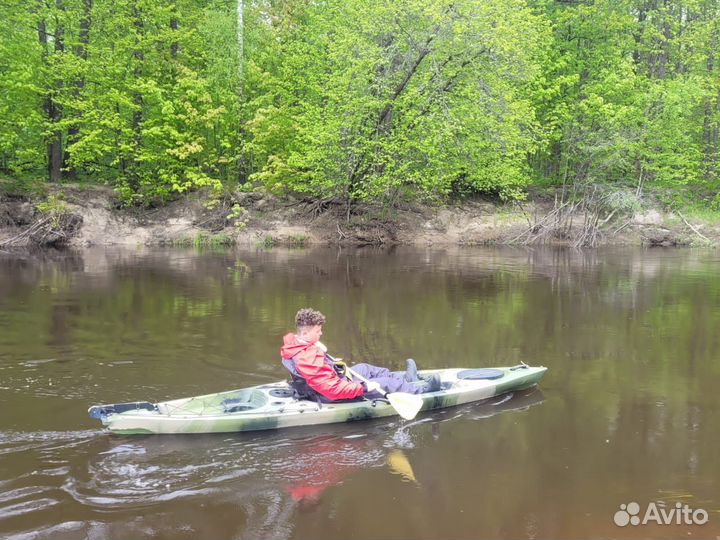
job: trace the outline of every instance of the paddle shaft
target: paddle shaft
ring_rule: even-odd
[[[346,368],[350,373],[354,377],[356,377],[366,384],[370,382],[370,381],[353,370],[346,364]],[[377,391],[383,395],[383,397],[387,397],[387,392],[383,389],[380,386]],[[325,352],[328,358],[334,362],[337,360],[332,356],[329,353]]]
[[[367,384],[367,383],[371,382],[370,381],[350,368],[350,367],[346,365],[346,368],[350,374],[354,377],[356,377]],[[383,388],[379,386],[377,390],[383,397],[387,397],[387,393]]]
[[[412,420],[417,414],[422,407],[424,401],[418,396],[413,394],[400,392],[389,393],[379,386],[378,391],[389,403],[400,416],[407,420]],[[358,378],[367,385],[370,381],[354,371],[346,365],[346,368],[350,374]],[[338,361],[327,353],[327,349],[324,345],[320,344],[323,351],[331,361],[336,362]]]

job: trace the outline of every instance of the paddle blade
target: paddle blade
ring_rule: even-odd
[[[417,484],[419,483],[416,478],[412,467],[408,459],[402,451],[398,449],[394,449],[388,457],[388,464],[393,472],[402,476],[407,480]]]
[[[407,393],[398,392],[394,393],[388,393],[386,397],[390,403],[401,417],[407,420],[410,420],[414,418],[420,410],[423,404],[423,399],[418,395],[411,394]]]

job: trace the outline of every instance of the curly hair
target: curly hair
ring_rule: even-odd
[[[325,317],[322,313],[311,308],[303,308],[298,311],[295,318],[295,324],[298,329],[304,327],[310,327],[319,325],[323,325],[326,321]]]

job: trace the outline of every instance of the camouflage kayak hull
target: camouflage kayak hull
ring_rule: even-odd
[[[100,420],[110,431],[120,434],[167,434],[240,432],[357,421],[396,415],[394,408],[383,400],[340,402],[323,404],[296,398],[286,381],[248,388],[157,403],[144,402],[94,406],[89,409],[90,416]],[[546,367],[533,367],[523,364],[515,367],[498,368],[494,379],[469,379],[461,377],[474,370],[457,369],[423,370],[420,375],[439,374],[442,382],[442,390],[422,394],[424,411],[459,405],[487,399],[507,392],[525,389],[537,384],[546,371]]]

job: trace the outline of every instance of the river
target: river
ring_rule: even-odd
[[[716,538],[720,533],[720,506],[717,414],[720,401],[720,253],[708,250],[605,249],[596,251],[402,247],[393,249],[121,250],[108,249],[0,256],[0,536],[13,539],[138,538],[321,538],[372,539],[419,538]],[[291,328],[295,311],[309,305],[327,314],[323,340],[335,356],[403,369],[405,358],[414,357],[420,367],[488,367],[526,363],[550,368],[538,388],[480,403],[418,415],[414,421],[388,419],[340,425],[243,434],[121,437],[109,434],[85,413],[89,405],[141,400],[156,401],[266,383],[287,377],[277,355],[283,334]],[[640,520],[652,504],[667,512],[681,506],[706,512],[707,523],[617,525],[613,518],[631,502],[638,503]]]

